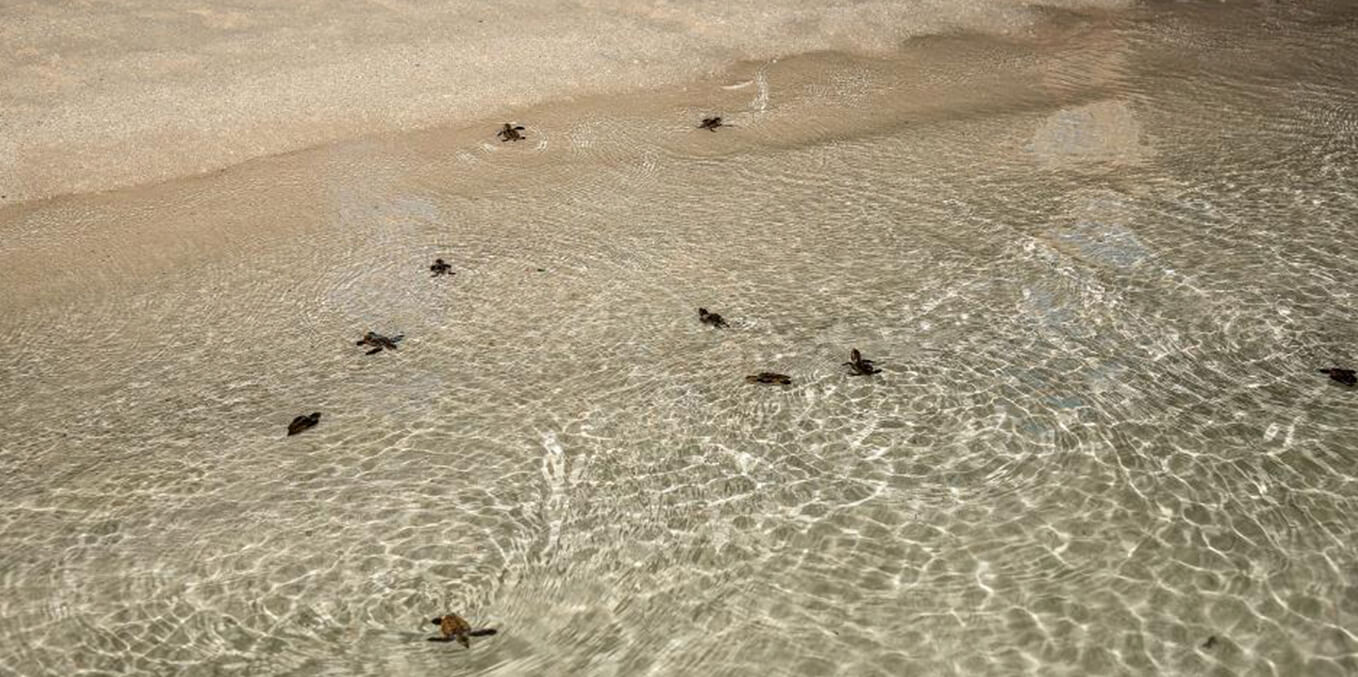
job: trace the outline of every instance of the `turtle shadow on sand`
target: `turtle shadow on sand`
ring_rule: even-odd
[[[461,644],[466,648],[470,648],[470,637],[492,636],[498,633],[498,629],[490,628],[483,628],[473,629],[467,621],[456,614],[449,613],[442,616],[433,618],[428,622],[439,627],[440,637],[429,637],[427,641],[436,642],[450,642],[455,641]]]

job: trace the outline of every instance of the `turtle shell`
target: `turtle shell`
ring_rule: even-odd
[[[450,613],[443,616],[440,623],[440,631],[444,637],[452,637],[470,632],[471,628],[467,621],[455,614]]]

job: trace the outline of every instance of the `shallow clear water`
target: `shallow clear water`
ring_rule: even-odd
[[[1355,304],[1358,122],[1358,25],[1352,12],[1190,7],[1068,22],[1038,47],[959,37],[920,47],[887,66],[831,64],[782,99],[777,73],[712,89],[738,127],[711,135],[688,127],[692,111],[534,118],[527,142],[370,140],[321,149],[280,169],[104,199],[73,200],[11,212],[6,261],[61,252],[64,265],[35,282],[11,272],[1,383],[9,403],[0,446],[0,673],[509,674],[1343,674],[1358,671],[1357,391],[1329,382],[1316,367],[1358,362]],[[422,620],[452,610],[501,632],[471,647],[427,643]],[[407,335],[398,352],[365,357],[352,343],[367,329]],[[101,219],[133,223],[160,248],[80,230]],[[920,81],[969,91],[991,70],[996,80],[972,95],[925,100],[910,94]],[[852,346],[880,363],[882,375],[850,378],[840,365]],[[749,386],[742,376],[766,368],[794,376],[789,388]],[[318,428],[287,439],[287,421],[310,410],[325,412]],[[717,332],[696,322],[700,304],[727,316],[732,328]],[[431,280],[425,267],[437,255],[451,260],[458,275]],[[264,199],[280,225],[248,223]]]

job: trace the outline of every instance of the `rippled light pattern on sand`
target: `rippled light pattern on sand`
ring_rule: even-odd
[[[1358,53],[1352,12],[1187,7],[1148,16],[1069,18],[1040,46],[960,36],[909,49],[894,66],[814,61],[705,85],[734,129],[696,131],[703,110],[573,109],[572,116],[525,113],[528,141],[500,145],[489,122],[472,135],[350,142],[288,160],[124,195],[72,199],[7,211],[0,382],[7,401],[0,455],[0,674],[1181,675],[1340,675],[1358,672],[1358,393],[1315,373],[1316,367],[1358,364],[1357,252]],[[500,633],[460,645],[426,642],[429,618],[451,611]],[[151,248],[81,229],[103,218],[158,238]],[[406,336],[398,350],[367,356],[353,344],[367,331]],[[856,346],[884,372],[852,377],[841,364]],[[747,385],[743,375],[767,370],[793,375],[791,387]],[[288,421],[311,410],[325,413],[317,427],[287,438]],[[700,305],[731,323],[720,331],[697,322]],[[435,256],[453,263],[456,277],[429,277]],[[956,94],[921,99],[911,87]]]

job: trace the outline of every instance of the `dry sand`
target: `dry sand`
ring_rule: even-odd
[[[595,94],[668,89],[737,62],[830,50],[885,55],[907,38],[960,30],[1017,35],[1029,32],[1044,12],[1018,0],[862,2],[772,1],[749,6],[719,1],[644,4],[628,2],[545,3],[536,1],[433,3],[385,2],[329,2],[202,4],[154,0],[137,2],[5,3],[0,9],[0,161],[0,204],[167,180],[355,136],[470,122]],[[1127,6],[1127,0],[1062,0],[1044,5],[1104,9]]]

